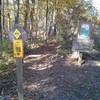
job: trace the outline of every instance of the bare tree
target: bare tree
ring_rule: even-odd
[[[16,13],[15,20],[15,24],[18,24],[19,22],[19,9],[20,1],[18,0],[16,0],[16,4],[15,2],[16,6]]]
[[[0,0],[0,37],[1,47],[2,45],[2,18],[1,20],[2,12],[1,14],[2,10],[2,1]],[[1,48],[0,47],[0,49],[1,49]]]

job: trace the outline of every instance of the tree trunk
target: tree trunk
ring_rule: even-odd
[[[24,29],[27,33],[27,38],[28,36],[29,31],[28,28],[28,23],[27,23],[30,11],[29,4],[29,0],[25,0],[25,9],[24,22]]]
[[[15,20],[15,24],[19,24],[19,3],[20,5],[19,0],[16,0],[16,2],[14,6],[14,8],[16,4],[16,8],[14,9],[16,9]]]
[[[38,0],[35,0],[35,27],[36,37],[37,39],[38,27],[38,19],[39,21],[38,14]]]
[[[48,6],[48,0],[46,0],[46,32],[44,36],[44,40],[46,37],[46,41],[45,41],[47,44],[47,40],[48,28],[48,9],[49,11]]]
[[[2,12],[1,9],[0,10],[0,54],[2,51],[2,20],[1,15],[2,17],[1,12]],[[0,1],[0,8],[2,7],[2,3],[1,0]]]
[[[0,0],[0,55],[2,53],[2,49],[3,41],[2,36],[3,38],[2,33],[2,8],[1,10],[2,6],[2,0]]]

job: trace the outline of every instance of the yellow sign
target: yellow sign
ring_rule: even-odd
[[[21,34],[19,30],[17,28],[14,33],[14,36],[17,40],[19,38]]]
[[[23,58],[23,43],[21,39],[17,39],[19,40],[14,40],[13,43],[13,51],[14,57],[19,58]]]

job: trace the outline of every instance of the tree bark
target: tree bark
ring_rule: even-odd
[[[49,11],[48,6],[48,0],[46,0],[46,32],[44,36],[45,39],[46,37],[46,44],[47,42],[47,38],[48,26],[48,9]]]
[[[38,14],[38,0],[35,0],[35,27],[36,37],[37,39],[38,27],[38,19],[39,21]]]
[[[18,0],[16,0],[16,6],[17,4],[16,13],[15,20],[15,24],[19,24],[19,7],[20,1]]]
[[[2,46],[3,42],[2,39],[3,41],[2,36],[2,0],[0,0],[0,44],[1,42],[0,49],[0,54],[2,51]]]

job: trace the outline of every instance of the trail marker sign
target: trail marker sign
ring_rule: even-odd
[[[23,43],[22,39],[17,39],[19,40],[14,40],[13,43],[13,53],[15,58],[23,58],[23,53],[24,55],[23,50]]]
[[[79,33],[76,39],[74,40],[73,41],[72,51],[86,52],[88,53],[92,52],[94,44],[93,37],[92,39],[93,35],[92,28],[92,23],[88,22],[80,22],[79,27]]]
[[[80,32],[80,36],[82,36],[84,38],[88,38],[90,33],[90,25],[88,24],[84,24],[84,22],[81,26]]]
[[[19,30],[21,29],[16,27],[14,30],[13,35],[13,54],[16,59],[16,66],[17,78],[18,92],[18,100],[24,100],[23,86],[23,57],[24,53],[22,52],[24,51],[23,48],[24,50],[23,45],[22,32],[23,31]]]
[[[14,36],[16,39],[20,38],[21,34],[19,30],[17,28],[14,32]]]
[[[25,42],[27,39],[27,32],[22,28],[24,27],[17,25],[19,26],[15,26],[12,28],[13,29],[9,31],[9,39],[12,44],[14,40],[15,39],[22,39],[24,43],[25,43]]]

